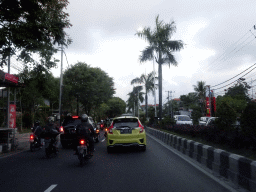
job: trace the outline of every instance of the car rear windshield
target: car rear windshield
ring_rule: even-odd
[[[81,123],[81,119],[77,118],[66,118],[65,120],[64,118],[63,126],[65,126],[69,124],[76,125],[77,125]]]
[[[186,116],[179,116],[178,119],[180,121],[191,121],[190,117]]]
[[[138,119],[132,118],[124,118],[122,119],[115,119],[113,122],[113,126],[117,128],[127,127],[132,128],[138,127],[139,126]]]

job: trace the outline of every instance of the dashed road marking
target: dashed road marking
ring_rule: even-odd
[[[46,190],[43,192],[49,192],[53,190],[57,185],[58,184],[54,184],[52,185]]]
[[[101,140],[101,142],[103,142],[107,139],[103,138],[105,139]]]

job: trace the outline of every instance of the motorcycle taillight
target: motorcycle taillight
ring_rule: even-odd
[[[81,139],[80,142],[81,145],[85,145],[86,143],[84,139]]]
[[[31,134],[30,136],[30,140],[34,140],[34,134]]]

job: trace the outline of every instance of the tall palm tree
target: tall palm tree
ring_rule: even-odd
[[[180,51],[183,47],[184,43],[180,40],[170,40],[174,32],[176,32],[176,26],[174,21],[170,23],[163,23],[163,21],[159,21],[159,14],[156,18],[156,26],[153,31],[149,27],[145,27],[142,31],[136,33],[138,36],[146,40],[149,44],[142,52],[141,56],[140,57],[140,62],[144,62],[152,60],[155,60],[158,65],[159,90],[159,117],[161,120],[162,116],[162,65],[167,64],[168,64],[170,68],[170,64],[177,66],[177,62],[173,54],[174,51]]]
[[[152,72],[147,75],[143,74],[139,77],[136,78],[131,81],[131,83],[132,85],[136,83],[144,84],[145,88],[145,97],[146,113],[146,119],[148,116],[148,93],[153,92],[154,94],[154,72]]]
[[[200,101],[201,105],[201,111],[203,115],[205,113],[205,109],[206,103],[205,105],[206,95],[206,87],[205,82],[201,81],[197,81],[197,85],[193,85],[194,89],[195,92],[196,90],[197,96],[200,99],[201,103]]]
[[[141,92],[143,88],[142,86],[138,86],[134,87],[132,92],[131,92],[126,95],[129,95],[129,97],[127,101],[126,100],[128,109],[128,111],[131,109],[133,109],[133,113],[136,114],[134,113],[136,110],[136,106],[138,106],[138,93],[139,95],[139,101],[142,102],[144,101],[143,92]],[[135,104],[135,109],[134,107]]]

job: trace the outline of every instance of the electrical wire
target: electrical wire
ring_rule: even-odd
[[[256,63],[253,64],[253,65],[248,68],[237,75],[219,84],[212,86],[210,87],[215,87],[222,84],[227,82],[231,80],[240,75],[251,68],[255,65],[256,65]]]
[[[236,82],[238,80],[234,81],[231,83],[227,85],[220,88],[214,89],[212,90],[217,90],[228,86],[229,85],[230,85]],[[240,78],[244,77],[245,76],[249,73],[256,68],[255,66],[253,69],[241,77]]]

